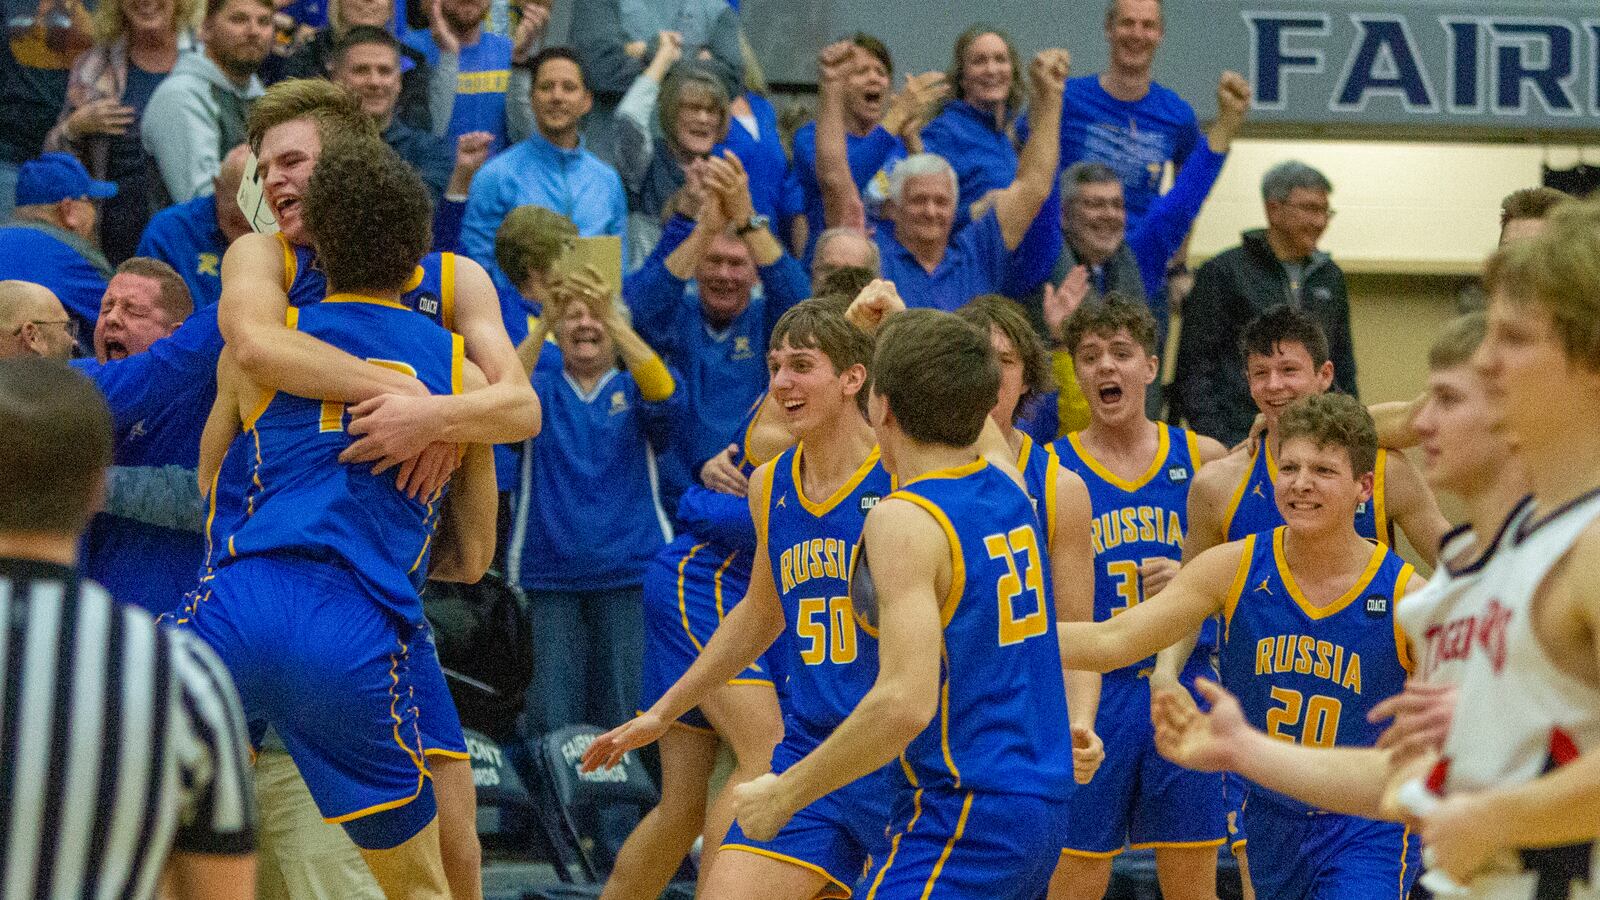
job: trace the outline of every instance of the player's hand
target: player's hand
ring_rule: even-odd
[[[1091,781],[1104,759],[1105,754],[1102,741],[1093,729],[1085,726],[1072,726],[1071,730],[1073,747],[1072,751],[1074,778],[1077,784],[1087,784]]]
[[[900,296],[893,282],[885,279],[875,279],[862,289],[846,311],[845,318],[858,328],[869,334],[874,334],[889,316],[906,309],[904,301]]]
[[[669,723],[663,722],[658,716],[648,711],[596,738],[585,752],[580,764],[580,772],[591,772],[601,768],[611,769],[621,761],[626,753],[646,746],[658,740],[668,729]]]
[[[430,444],[416,457],[402,463],[397,478],[397,488],[411,498],[424,500],[432,497],[446,485],[463,460],[465,448],[460,445],[441,442],[435,442]]]
[[[1254,448],[1259,438],[1264,435],[1267,429],[1267,421],[1264,414],[1258,413],[1254,420],[1246,438],[1240,443],[1229,449],[1232,452],[1247,448]]]
[[[526,62],[533,54],[539,45],[549,22],[550,14],[550,7],[547,0],[530,0],[521,4],[521,15],[513,39],[513,63],[519,65]]]
[[[1441,871],[1457,883],[1465,885],[1491,862],[1493,855],[1502,848],[1494,836],[1498,833],[1496,812],[1478,794],[1464,794],[1445,798],[1421,819],[1419,834],[1427,850],[1428,868]]]
[[[1394,720],[1379,738],[1377,745],[1380,749],[1389,749],[1396,764],[1427,752],[1441,749],[1449,729],[1456,703],[1457,690],[1454,685],[1414,681],[1408,681],[1403,692],[1379,703],[1368,713],[1368,721],[1374,723],[1389,719]]]
[[[769,772],[750,781],[733,787],[736,817],[745,835],[756,841],[772,840],[793,816],[795,810],[785,796],[778,776]]]
[[[1183,707],[1190,709],[1199,709],[1193,697],[1176,676],[1158,665],[1151,672],[1148,678],[1151,703],[1151,720],[1154,725],[1158,718],[1158,709],[1157,698],[1168,694]]]
[[[444,16],[442,9],[442,0],[432,0],[429,9],[429,29],[436,47],[441,54],[459,54],[461,47],[460,43]]]
[[[1040,51],[1034,58],[1030,66],[1029,77],[1036,96],[1059,98],[1063,92],[1065,82],[1070,72],[1070,52],[1059,47]]]
[[[1087,267],[1081,264],[1071,268],[1059,287],[1046,283],[1043,289],[1043,309],[1044,319],[1050,335],[1057,342],[1062,340],[1065,321],[1082,303],[1089,293],[1089,275]]]
[[[1225,771],[1230,769],[1239,743],[1250,732],[1237,699],[1215,682],[1200,677],[1196,682],[1196,688],[1212,707],[1209,713],[1202,713],[1191,703],[1186,703],[1171,692],[1163,692],[1152,700],[1156,747],[1163,757],[1183,767],[1199,771]]]
[[[374,463],[372,473],[377,474],[417,456],[438,437],[435,423],[439,420],[435,397],[409,397],[392,394],[382,394],[349,408],[350,422],[346,432],[358,438],[340,454],[339,461],[345,463]]]
[[[1157,594],[1174,579],[1180,568],[1179,561],[1168,558],[1159,557],[1147,559],[1139,565],[1140,582],[1145,599],[1149,599]]]
[[[734,496],[745,497],[748,490],[748,480],[735,462],[739,449],[739,444],[730,444],[727,448],[707,461],[700,470],[700,479],[702,484],[709,489]]]

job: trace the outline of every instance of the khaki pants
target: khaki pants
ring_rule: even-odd
[[[342,827],[324,821],[289,754],[271,743],[256,756],[255,780],[260,816],[257,899],[262,900],[384,900],[383,895],[361,855]]]

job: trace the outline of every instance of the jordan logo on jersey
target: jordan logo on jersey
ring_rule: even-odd
[[[786,494],[781,494],[777,501],[775,505],[778,508],[782,508],[786,506]]]
[[[1252,494],[1264,498],[1265,496],[1261,483],[1256,483],[1252,489]]]
[[[1265,592],[1271,595],[1272,591],[1270,585],[1270,578],[1263,578],[1262,582],[1255,588],[1255,592]]]

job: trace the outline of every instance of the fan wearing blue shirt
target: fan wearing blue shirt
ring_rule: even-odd
[[[909,306],[954,310],[976,295],[999,292],[1013,256],[1050,193],[1056,171],[1058,102],[1069,64],[1066,50],[1044,50],[1034,60],[1029,74],[1036,94],[1043,101],[1037,127],[1025,146],[1016,179],[989,199],[981,216],[953,233],[960,183],[948,160],[933,154],[916,154],[898,164],[890,178],[889,217],[894,226],[892,234],[880,228],[874,236],[880,246],[883,278],[893,281]],[[831,195],[830,206],[839,210],[859,203],[852,181],[828,173],[848,171],[842,138],[818,146],[818,173]],[[846,41],[824,49],[822,90],[831,93],[842,89],[855,48]],[[824,116],[838,116],[841,104],[825,101],[821,105]],[[819,134],[843,135],[836,123],[819,124]]]
[[[489,270],[502,297],[514,294],[515,286],[497,267],[493,249],[496,229],[513,208],[530,204],[552,209],[573,221],[582,236],[613,235],[626,239],[627,201],[619,174],[583,147],[578,133],[581,120],[594,104],[584,83],[582,70],[571,50],[559,47],[543,50],[532,59],[534,131],[529,137],[489,160],[472,180],[459,242],[463,252]],[[514,311],[506,309],[508,320]]]
[[[248,145],[241,144],[226,156],[214,181],[214,192],[167,208],[157,213],[146,227],[138,244],[136,255],[159,260],[175,269],[187,286],[196,308],[214,307],[221,294],[221,261],[233,239],[250,232],[249,222],[235,201],[249,154]]]
[[[511,140],[508,107],[516,49],[510,39],[483,29],[491,0],[443,0],[435,5],[429,31],[413,31],[406,35],[407,43],[422,54],[433,69],[429,86],[429,103],[434,133],[453,145],[462,134],[483,130],[495,135],[494,150],[505,148]]]
[[[66,153],[48,153],[22,164],[19,170],[11,220],[0,226],[0,280],[14,279],[32,282],[50,289],[66,309],[81,334],[93,330],[100,301],[112,272],[109,263],[92,241],[99,215],[95,202],[116,195],[115,183],[93,180],[78,158]]]
[[[670,220],[654,253],[624,284],[624,295],[639,331],[681,375],[686,424],[661,462],[663,488],[670,510],[703,463],[723,450],[734,438],[752,404],[766,390],[768,337],[778,318],[810,293],[810,285],[799,262],[785,253],[765,218],[754,212],[746,176],[735,155],[707,160],[707,195],[699,204],[697,222],[679,215]]]
[[[125,467],[197,467],[200,439],[208,411],[215,378],[203,371],[206,357],[213,367],[222,343],[213,323],[209,330],[215,340],[199,340],[193,354],[165,346],[160,355],[150,357],[149,351],[177,331],[195,309],[187,287],[176,271],[159,261],[134,256],[119,266],[105,293],[93,338],[94,360],[80,365],[111,403],[115,429],[115,465]],[[199,532],[148,524],[108,512],[95,515],[86,534],[83,566],[88,575],[115,592],[118,598],[158,615],[174,607],[194,582],[204,552]],[[199,356],[201,365],[189,367],[191,386],[157,389],[153,376],[175,360]],[[142,365],[125,367],[125,361],[149,355]]]
[[[543,434],[524,444],[507,569],[528,594],[533,632],[538,638],[533,677],[527,694],[528,732],[533,735],[580,721],[612,728],[635,713],[643,638],[642,581],[647,564],[672,536],[657,490],[653,447],[665,446],[681,419],[682,398],[665,363],[627,323],[625,312],[600,281],[580,275],[567,278],[551,295],[529,341],[535,364],[532,380],[545,414]],[[538,367],[537,358],[548,327],[561,351],[560,368]]]
[[[1167,166],[1182,167],[1201,138],[1194,110],[1186,100],[1153,80],[1153,62],[1164,36],[1164,21],[1160,0],[1110,0],[1104,26],[1110,60],[1105,72],[1069,80],[1063,97],[1060,162],[1063,167],[1084,159],[1104,163],[1117,171],[1123,181],[1129,228],[1135,227],[1158,198]]]

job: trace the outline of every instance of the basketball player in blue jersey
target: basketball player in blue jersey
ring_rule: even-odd
[[[391,478],[337,462],[350,440],[343,406],[261,385],[242,372],[226,349],[218,373],[218,399],[203,442],[202,473],[211,474],[242,423],[253,459],[245,516],[227,540],[230,553],[186,611],[184,624],[214,646],[237,678],[256,742],[269,724],[283,738],[326,820],[344,825],[387,897],[449,897],[417,697],[438,695],[437,689],[416,691],[408,656],[424,625],[418,592],[445,499],[440,492],[420,500],[406,496]],[[305,214],[335,294],[290,316],[293,325],[387,367],[406,371],[434,391],[454,393],[484,378],[463,355],[462,341],[397,302],[429,240],[429,201],[418,176],[379,141],[354,139],[331,147],[308,185]],[[453,532],[468,581],[481,575],[493,553],[493,474],[486,446],[471,447],[458,494],[448,504],[460,521]]]
[[[1210,547],[1283,524],[1273,494],[1276,464],[1282,445],[1275,425],[1281,413],[1297,400],[1329,390],[1334,374],[1321,327],[1304,313],[1284,303],[1270,308],[1246,326],[1241,336],[1251,394],[1265,421],[1265,431],[1246,452],[1233,454],[1202,470],[1191,491],[1190,524],[1184,558],[1189,560]],[[1397,523],[1417,552],[1430,564],[1449,525],[1416,470],[1400,455],[1380,450],[1376,463],[1374,497],[1357,507],[1356,530],[1365,538],[1393,545],[1393,526]]]
[[[454,308],[449,325],[465,339],[468,358],[481,368],[491,384],[487,389],[449,398],[429,395],[409,376],[364,365],[361,360],[285,326],[284,312],[291,302],[284,280],[292,256],[298,281],[311,273],[303,249],[311,244],[302,219],[303,194],[324,142],[334,135],[370,134],[374,127],[347,90],[320,79],[295,79],[278,83],[252,107],[248,137],[257,156],[264,201],[275,218],[280,236],[248,234],[233,243],[223,261],[223,291],[219,306],[219,325],[246,374],[302,395],[351,405],[352,433],[362,436],[346,454],[346,462],[373,462],[381,470],[400,464],[404,486],[418,495],[443,483],[459,455],[458,443],[516,443],[533,435],[539,428],[539,405],[505,330],[497,295],[486,273],[472,260],[453,256]],[[419,311],[445,319],[446,308],[424,309],[419,296]]]
[[[1241,698],[1246,720],[1280,740],[1322,747],[1362,747],[1374,745],[1380,730],[1367,716],[1379,702],[1400,692],[1410,666],[1410,648],[1394,612],[1403,595],[1422,584],[1409,565],[1383,544],[1373,545],[1354,531],[1355,507],[1370,498],[1377,445],[1371,418],[1355,399],[1340,394],[1303,398],[1284,412],[1277,424],[1282,441],[1275,495],[1286,525],[1211,549],[1183,567],[1159,595],[1103,623],[1062,626],[1061,638],[1069,666],[1106,670],[1137,660],[1197,629],[1208,616],[1222,615],[1221,681]],[[1261,898],[1404,898],[1417,872],[1417,842],[1403,826],[1319,810],[1255,785],[1248,792],[1243,816],[1251,839],[1250,877]]]
[[[414,496],[427,496],[446,483],[465,443],[517,443],[539,432],[539,401],[506,333],[497,295],[483,268],[465,257],[453,257],[453,291],[446,290],[442,255],[425,258],[440,263],[438,311],[427,310],[421,293],[407,295],[424,315],[434,316],[464,338],[466,357],[481,369],[490,385],[458,396],[431,395],[406,374],[368,365],[352,354],[285,325],[291,288],[302,298],[315,297],[315,266],[301,264],[312,241],[303,221],[304,194],[324,143],[340,135],[372,135],[375,127],[349,91],[319,78],[279,82],[252,106],[248,139],[258,158],[257,174],[279,235],[246,234],[233,243],[223,261],[218,323],[246,376],[286,391],[347,406],[351,419],[348,431],[360,437],[344,452],[344,462],[365,462],[382,470],[399,464],[398,481]],[[447,871],[456,897],[481,896],[481,853],[476,834],[475,791],[465,754],[435,759],[434,782],[440,786],[441,825]],[[275,805],[262,798],[263,816],[271,815]],[[285,282],[291,256],[297,267],[293,278]],[[432,653],[431,645],[416,658],[421,666]],[[444,299],[453,292],[453,314]]]
[[[780,697],[785,733],[772,758],[772,770],[781,772],[812,750],[855,708],[876,675],[877,640],[857,627],[846,580],[866,514],[891,488],[865,415],[865,388],[873,341],[826,301],[807,300],[787,312],[774,327],[769,355],[770,391],[798,445],[757,469],[750,480],[749,501],[757,532],[757,547],[747,594],[718,627],[687,672],[639,717],[597,739],[583,758],[585,769],[614,765],[625,752],[657,740],[670,725],[756,661],[776,641],[776,664],[786,676]],[[776,898],[847,897],[869,858],[877,853],[890,812],[888,775],[880,771],[806,807],[778,834],[756,841],[732,826],[705,881],[705,895],[723,898]]]
[[[1036,508],[1048,548],[1058,621],[1092,621],[1094,605],[1093,551],[1089,540],[1090,498],[1082,478],[1062,464],[1051,446],[1037,444],[1015,424],[1029,403],[1052,387],[1049,354],[1018,303],[1000,295],[981,295],[958,308],[954,314],[989,334],[1000,369],[1000,387],[984,436],[996,436],[1003,447],[998,458],[1016,467]],[[1075,670],[1066,673],[1066,689],[1074,751],[1075,778],[1087,784],[1104,760],[1104,746],[1094,727],[1101,689],[1100,674]],[[985,439],[980,439],[980,448],[993,462]]]
[[[1180,428],[1150,421],[1145,413],[1145,392],[1158,374],[1156,324],[1145,306],[1113,293],[1080,306],[1065,323],[1064,339],[1089,408],[1091,424],[1054,444],[1063,465],[1083,477],[1091,500],[1094,559],[1094,621],[1105,621],[1156,595],[1175,575],[1182,550],[1189,489],[1200,466],[1227,454],[1221,443]],[[1149,711],[1151,660],[1146,659],[1104,675],[1096,728],[1106,745],[1106,759],[1093,781],[1072,794],[1066,843],[1052,884],[1051,897],[1094,900],[1105,896],[1113,858],[1127,847],[1154,848],[1163,896],[1172,900],[1216,898],[1216,849],[1227,836],[1221,777],[1186,771],[1156,754]],[[1216,638],[1213,624],[1202,649],[1191,656],[1181,674],[1186,687],[1202,674],[1214,677],[1210,661]]]
[[[975,446],[996,398],[1000,373],[987,335],[948,313],[911,309],[885,323],[874,359],[870,414],[887,464],[901,486],[870,512],[851,576],[851,601],[862,630],[881,641],[876,679],[853,711],[808,755],[785,770],[739,787],[739,825],[756,836],[780,833],[800,810],[822,798],[849,791],[898,757],[890,842],[861,881],[866,898],[965,897],[1034,898],[1045,886],[1055,862],[1066,797],[1072,786],[1072,754],[1060,733],[1067,716],[1058,645],[1050,638],[1055,615],[1040,529],[1032,501],[1011,476],[982,457]]]

